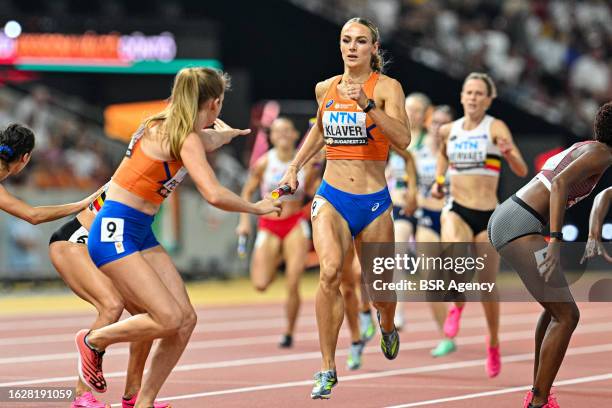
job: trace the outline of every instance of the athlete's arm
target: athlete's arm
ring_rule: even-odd
[[[316,124],[312,126],[305,138],[303,143],[288,168],[279,185],[289,185],[294,192],[297,188],[297,175],[300,169],[313,157],[322,149],[325,144],[323,139],[321,111],[319,108],[317,115]],[[333,79],[329,79],[316,84],[315,91],[317,102],[320,108],[323,99]]]
[[[597,255],[603,256],[608,262],[612,262],[612,258],[607,253],[601,242],[602,236],[602,228],[603,222],[609,210],[610,205],[610,201],[612,201],[612,186],[601,192],[595,197],[592,209],[590,215],[588,240],[585,248],[585,252],[581,261],[582,264],[587,259],[591,258]]]
[[[411,139],[409,120],[404,106],[405,102],[405,96],[400,83],[396,79],[389,78],[380,84],[375,90],[375,93],[380,92],[380,95],[384,102],[382,109],[378,107],[371,110],[367,113],[394,146],[401,150],[405,150],[409,146]],[[367,103],[367,98],[361,87],[362,91],[358,103],[362,109],[366,107]]]
[[[246,201],[250,201],[253,194],[260,185],[264,171],[267,165],[267,153],[260,157],[257,161],[249,173],[246,181],[243,187],[241,194],[242,199]],[[238,235],[250,235],[251,231],[251,225],[248,213],[241,213],[240,216],[239,224],[236,231]]]
[[[407,150],[400,150],[392,146],[391,148],[405,159],[405,171],[407,183],[406,200],[406,204],[404,211],[406,215],[412,215],[416,211],[417,203],[417,174],[415,161],[413,155]]]
[[[218,181],[213,170],[207,160],[205,150],[199,136],[194,131],[187,136],[184,142],[180,153],[181,159],[185,167],[191,176],[198,190],[205,199],[212,205],[223,210],[237,212],[247,212],[257,214],[280,213],[280,202],[265,199],[255,203],[250,203],[228,189],[222,186]]]
[[[214,123],[212,128],[203,129],[197,132],[200,136],[206,152],[211,152],[230,142],[237,136],[247,135],[252,131],[249,129],[235,129],[228,125],[220,119],[217,119]]]
[[[602,191],[595,197],[592,209],[590,214],[589,229],[588,237],[601,241],[602,237],[602,230],[603,222],[609,210],[610,205],[610,201],[612,201],[612,187],[608,187],[607,189]]]
[[[528,168],[519,150],[513,140],[512,135],[508,127],[503,121],[496,119],[492,124],[492,132],[495,142],[504,158],[507,160],[513,173],[520,177],[525,177],[528,173]]]
[[[34,225],[55,220],[80,211],[87,207],[92,200],[99,194],[99,191],[78,202],[60,205],[44,206],[33,206],[15,197],[7,191],[4,187],[0,185],[0,209],[29,223]]]
[[[449,123],[440,127],[439,132],[441,140],[439,151],[437,156],[436,169],[436,181],[432,186],[431,194],[435,198],[439,199],[444,197],[444,193],[443,189],[444,183],[438,183],[437,181],[441,177],[445,177],[448,167],[447,147],[447,143],[450,132],[453,123]]]

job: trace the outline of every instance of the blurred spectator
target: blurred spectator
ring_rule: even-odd
[[[36,86],[32,91],[32,93],[21,100],[15,110],[15,117],[16,121],[25,124],[33,130],[36,136],[36,147],[45,149],[49,141],[49,130],[51,118],[48,104],[50,99],[50,94],[47,88],[43,86]]]
[[[8,257],[7,262],[8,270],[15,274],[14,278],[20,278],[19,274],[37,272],[41,270],[41,261],[39,244],[40,238],[40,232],[32,225],[27,222],[15,217],[9,217],[7,222],[9,235],[7,244],[8,248]]]

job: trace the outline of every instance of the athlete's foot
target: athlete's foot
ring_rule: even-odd
[[[362,363],[362,355],[365,344],[364,342],[360,340],[351,344],[347,360],[347,366],[349,370],[356,370],[360,368]]]
[[[450,309],[446,318],[444,325],[444,332],[446,336],[450,338],[454,338],[457,334],[459,330],[461,314],[464,307],[458,307],[453,305]]]
[[[500,374],[501,368],[501,361],[500,350],[499,345],[495,347],[487,346],[487,353],[486,370],[489,377],[493,378]]]
[[[377,316],[381,333],[381,349],[384,355],[387,359],[392,360],[396,358],[399,352],[400,345],[400,341],[398,332],[395,326],[392,331],[386,334],[380,324],[380,312],[377,312]]]
[[[282,337],[280,342],[279,343],[279,347],[284,348],[291,348],[293,344],[293,340],[292,335],[286,334],[285,333]]]
[[[526,395],[524,398],[523,404],[523,408],[529,408],[529,407],[534,395],[533,392],[533,387]]]
[[[311,392],[311,399],[329,399],[331,395],[331,390],[338,382],[337,374],[335,370],[330,370],[326,371],[317,372],[314,377],[315,382],[313,388]]]
[[[136,393],[130,398],[128,398],[124,396],[122,399],[122,408],[134,408],[137,400],[138,393]],[[167,403],[154,402],[153,408],[171,408],[171,406]]]
[[[76,397],[76,398],[71,404],[70,408],[110,408],[110,405],[101,402],[97,400],[93,394],[89,390]]]
[[[435,348],[431,350],[432,357],[442,357],[447,355],[455,351],[456,351],[456,345],[452,339],[443,339]]]
[[[85,329],[80,331],[76,334],[75,341],[78,353],[78,369],[79,375],[82,381],[90,386],[96,391],[101,393],[106,392],[107,386],[103,375],[102,366],[102,360],[104,353],[94,349],[87,343],[86,338],[90,331],[90,330]]]
[[[359,314],[360,334],[362,342],[366,343],[372,339],[376,333],[374,322],[372,318],[371,312],[369,310],[365,312],[361,311]]]
[[[534,389],[532,388],[527,394],[524,399],[524,403],[523,408],[560,408],[553,393],[552,388],[549,394],[546,403],[536,403],[532,402],[534,395]]]

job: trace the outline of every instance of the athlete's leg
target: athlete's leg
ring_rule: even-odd
[[[422,252],[426,256],[438,256],[439,254],[437,251],[438,248],[435,244],[440,242],[440,235],[432,229],[418,225],[416,235],[416,241],[418,242],[419,254]],[[447,312],[447,308],[443,302],[429,302],[431,312],[441,334],[443,334],[443,327]],[[426,273],[422,276],[428,276],[428,271],[423,271]]]
[[[286,334],[292,336],[294,332],[301,302],[299,288],[299,283],[305,268],[305,262],[308,246],[307,232],[300,221],[285,238],[283,242],[283,256],[285,260],[287,287],[286,312],[287,316],[287,325]]]
[[[98,315],[91,328],[96,329],[116,322],[120,317],[124,308],[124,302],[109,278],[100,271],[91,260],[86,245],[65,241],[55,241],[49,245],[49,255],[52,263],[66,284],[75,294],[95,307]],[[90,387],[78,378],[75,392],[77,396],[85,392],[92,391]]]
[[[407,242],[414,241],[416,232],[413,227],[413,224],[407,220],[403,219],[399,219],[394,221],[395,242]],[[398,302],[395,314],[394,322],[396,327],[400,330],[404,327],[404,317],[403,302]],[[399,273],[403,273],[403,271],[399,271]],[[403,277],[399,278],[403,280]]]
[[[349,327],[352,343],[358,342],[361,340],[359,322],[358,316],[359,312],[359,302],[357,294],[357,283],[353,272],[355,269],[355,263],[357,263],[357,268],[359,268],[358,260],[355,254],[355,250],[351,246],[346,255],[342,271],[341,290],[343,296],[346,319]]]
[[[258,234],[255,243],[254,250],[251,262],[250,273],[252,285],[259,291],[265,291],[275,278],[276,273],[280,256],[282,242],[279,237],[264,229],[258,230]]]
[[[390,244],[395,242],[394,226],[391,215],[392,207],[390,207],[385,212],[381,214],[365,228],[356,238],[356,245],[358,256],[361,256],[362,244],[369,243],[386,243]],[[394,319],[397,302],[395,299],[388,301],[374,301],[373,304],[380,314],[380,323],[383,330],[387,333],[392,332],[395,328],[394,323]],[[387,252],[378,256],[383,256],[394,257],[394,250],[392,245],[389,245]]]
[[[320,264],[320,279],[316,297],[316,312],[319,335],[319,341],[322,354],[322,371],[335,370],[335,353],[339,331],[341,326],[344,314],[344,304],[340,288],[341,274],[345,256],[352,243],[352,237],[347,223],[330,203],[326,203],[319,206],[317,214],[313,214],[312,224],[313,228],[313,240]]]
[[[499,269],[500,261],[500,257],[488,240],[487,231],[483,231],[476,236],[474,241],[476,244],[475,257],[484,257],[486,260],[484,269],[479,272],[479,282],[495,283]],[[482,292],[482,305],[486,317],[489,333],[489,347],[497,347],[499,343],[499,324],[500,312],[499,295],[496,284],[490,293],[486,292]]]
[[[188,296],[184,283],[181,277],[167,252],[159,245],[142,252],[145,260],[155,271],[178,305],[182,316],[182,324],[174,334],[160,339],[158,344],[152,355],[150,370],[145,378],[140,392],[138,396],[138,404],[147,407],[151,406],[161,387],[181,356],[190,338],[197,321],[197,316]]]

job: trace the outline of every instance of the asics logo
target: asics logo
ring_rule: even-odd
[[[372,212],[376,211],[379,207],[380,205],[379,203],[375,203],[375,204],[371,209]]]

